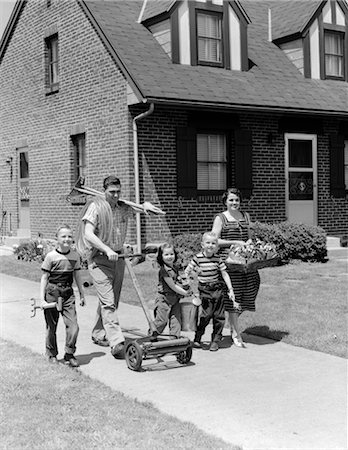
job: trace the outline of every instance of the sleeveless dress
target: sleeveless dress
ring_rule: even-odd
[[[260,277],[258,272],[245,273],[229,270],[227,267],[227,271],[230,276],[236,300],[240,304],[242,311],[248,310],[251,311],[255,311],[255,301],[260,285]],[[220,238],[226,240],[237,240],[248,241],[249,220],[247,215],[243,213],[243,219],[236,221],[229,221],[225,215],[222,213],[218,215],[222,222],[222,226]],[[241,312],[233,308],[233,302],[228,298],[227,291],[224,294],[224,302],[225,310],[229,312]],[[227,258],[229,251],[229,247],[221,247],[218,253],[224,260]]]

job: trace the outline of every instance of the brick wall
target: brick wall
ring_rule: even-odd
[[[146,110],[149,106],[127,108],[127,83],[76,2],[53,1],[50,8],[46,8],[46,1],[31,0],[25,7],[0,66],[0,104],[5,106],[0,109],[0,188],[5,208],[12,219],[12,227],[15,231],[18,226],[17,186],[18,182],[17,148],[26,144],[29,152],[31,229],[33,237],[40,233],[45,237],[52,237],[58,224],[67,223],[75,226],[81,207],[72,206],[64,200],[71,189],[71,135],[82,132],[86,133],[86,184],[101,190],[104,176],[114,173],[121,177],[124,198],[135,199],[133,156],[132,117]],[[140,174],[142,200],[149,200],[167,212],[166,217],[142,216],[143,241],[162,240],[172,235],[184,232],[198,232],[210,229],[215,215],[224,209],[220,201],[208,201],[201,203],[195,200],[178,198],[176,192],[176,127],[188,125],[188,112],[177,108],[155,107],[153,114],[138,122]],[[253,196],[242,204],[254,220],[274,222],[286,219],[284,168],[284,135],[278,132],[278,114],[239,113],[240,128],[253,130]],[[337,120],[326,120],[323,134],[318,136],[318,223],[331,234],[347,234],[348,214],[347,199],[333,199],[330,194],[328,134],[337,130]],[[58,93],[45,96],[44,39],[51,30],[58,30],[60,57],[60,87]],[[11,182],[9,167],[5,162],[8,156],[13,156],[14,166],[13,178]],[[129,227],[129,241],[135,244],[135,220]],[[266,139],[271,131],[274,141],[270,145]]]
[[[157,204],[168,213],[162,218],[149,217],[143,220],[143,230],[148,241],[164,238],[184,232],[199,232],[210,229],[215,215],[223,209],[222,203],[215,201],[207,201],[203,203],[192,199],[178,198],[176,192],[176,153],[175,149],[176,127],[188,125],[187,112],[177,109],[168,109],[156,105],[154,113],[138,124],[140,157],[142,164],[141,183],[145,198]],[[273,114],[240,113],[239,118],[240,128],[252,130],[253,142],[253,193],[251,198],[243,202],[243,208],[251,214],[252,219],[264,222],[286,221],[285,161],[285,142],[284,133],[279,132],[278,123],[280,116]],[[324,228],[328,234],[346,234],[348,222],[348,203],[346,199],[333,199],[330,194],[329,165],[329,133],[338,130],[338,120],[325,120],[323,134],[318,134],[318,225]],[[268,134],[272,132],[272,143],[268,143]],[[141,110],[134,108],[133,115],[138,114]],[[232,166],[234,161],[232,154]]]
[[[86,133],[87,185],[101,190],[103,177],[115,172],[122,180],[129,180],[130,160],[127,150],[130,144],[129,117],[126,99],[127,95],[125,79],[109,55],[79,6],[75,1],[52,1],[52,7],[46,8],[46,1],[31,0],[24,8],[0,66],[0,96],[1,110],[1,162],[0,166],[1,186],[5,207],[12,218],[12,227],[15,231],[18,226],[17,188],[18,176],[17,147],[24,139],[27,143],[29,154],[31,230],[33,237],[40,233],[47,237],[52,237],[58,224],[67,222],[74,226],[81,208],[69,205],[65,199],[71,188],[71,146],[70,137],[77,129]],[[58,94],[45,95],[44,41],[51,30],[57,30],[59,40],[59,62],[60,82]],[[12,183],[9,176],[9,169],[3,162],[6,156],[13,156],[14,174]],[[124,185],[125,196],[129,196],[129,185],[126,181]]]

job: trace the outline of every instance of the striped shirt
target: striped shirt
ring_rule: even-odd
[[[205,256],[205,255],[202,251],[194,256],[188,265],[185,271],[185,275],[189,276],[192,271],[197,272],[197,278],[200,283],[214,283],[220,281],[220,277],[221,271],[226,270],[226,266],[222,259],[218,255],[214,255],[210,257]]]
[[[113,220],[113,227],[112,231],[111,242],[106,244],[115,251],[121,251],[125,242],[127,233],[128,221],[129,217],[133,217],[133,209],[128,205],[122,203],[115,207],[116,208],[111,208],[112,212]],[[91,222],[95,227],[95,234],[99,236],[100,222],[98,214],[98,207],[93,201],[88,208],[85,215],[83,216],[82,220]]]
[[[42,271],[49,273],[48,281],[52,283],[67,283],[71,285],[73,282],[73,275],[74,271],[81,269],[80,261],[80,257],[75,251],[71,250],[66,253],[62,253],[56,249],[47,254],[41,266]]]

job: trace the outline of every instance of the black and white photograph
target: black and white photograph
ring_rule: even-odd
[[[0,450],[120,449],[267,450],[348,450],[348,0],[0,0]]]

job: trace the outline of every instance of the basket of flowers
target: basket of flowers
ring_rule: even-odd
[[[247,273],[256,271],[263,268],[270,267],[278,265],[280,260],[278,256],[274,244],[266,243],[260,240],[255,241],[249,240],[243,245],[235,244],[231,245],[226,262],[227,267],[231,270]]]

